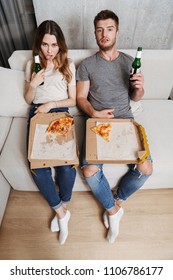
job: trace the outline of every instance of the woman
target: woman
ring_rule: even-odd
[[[61,29],[55,21],[47,20],[40,24],[37,30],[33,47],[33,57],[32,61],[28,61],[26,68],[26,80],[25,99],[27,103],[31,105],[28,122],[28,136],[29,134],[30,120],[36,113],[68,112],[68,107],[72,107],[76,105],[76,92],[75,69],[74,63],[69,59],[67,57],[67,47],[63,33]],[[51,168],[39,168],[32,170],[31,174],[38,188],[51,207],[53,208],[56,214],[51,223],[51,231],[60,231],[59,238],[60,244],[64,244],[68,235],[68,224],[70,217],[70,212],[67,208],[67,205],[71,198],[74,183],[76,175],[76,169],[69,166],[58,166],[54,167],[59,190],[58,194],[56,190],[56,186],[52,177]],[[42,69],[37,73],[33,72],[34,66],[34,56],[37,52],[39,56]]]

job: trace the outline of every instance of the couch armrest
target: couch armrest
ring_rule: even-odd
[[[30,50],[16,50],[16,52],[15,50],[9,58],[8,61],[11,69],[16,70],[24,71],[26,66],[27,61],[32,58],[32,51]]]
[[[173,86],[170,94],[170,99],[173,100]]]
[[[0,154],[1,152],[1,151],[8,135],[10,127],[11,127],[12,119],[12,117],[0,117]]]
[[[10,186],[9,184],[3,176],[1,172],[0,173],[0,226],[3,218],[7,203],[10,192],[11,187]]]

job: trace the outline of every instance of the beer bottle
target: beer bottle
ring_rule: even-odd
[[[34,68],[34,72],[37,73],[42,69],[40,62],[40,59],[38,54],[35,54],[34,59],[35,63]],[[43,85],[45,83],[43,82],[39,85]]]
[[[142,51],[142,47],[138,47],[137,51],[136,56],[132,64],[132,67],[130,71],[130,77],[134,76],[133,75],[133,74],[140,73],[141,71],[141,59]]]

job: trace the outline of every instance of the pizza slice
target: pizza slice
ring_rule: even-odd
[[[73,121],[73,118],[69,117],[62,117],[64,118],[60,118],[55,120],[50,123],[47,129],[47,132],[51,134],[57,134],[62,136],[66,136],[69,132],[71,129]]]
[[[110,141],[110,135],[112,127],[112,125],[107,123],[103,123],[105,124],[100,124],[91,128],[92,131],[99,135],[105,140],[108,142]]]

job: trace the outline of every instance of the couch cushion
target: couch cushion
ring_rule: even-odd
[[[9,57],[8,61],[11,68],[12,69],[17,70],[24,71],[26,66],[27,61],[32,58],[32,51],[30,50],[17,50],[12,53],[13,54]],[[77,50],[70,50],[68,51],[68,55],[74,62],[76,66],[77,67],[80,61],[85,58],[95,53],[97,51],[94,49],[90,49],[84,50],[86,49]]]
[[[22,117],[26,117],[28,113],[27,110],[28,110],[28,106],[24,98],[24,72],[15,70],[8,69],[6,68],[0,67],[0,105],[1,103],[0,110],[0,116],[6,116],[11,117],[15,116]]]
[[[143,113],[136,116],[135,120],[142,125],[145,129],[147,136],[150,150],[153,162],[153,173],[148,180],[144,183],[143,189],[164,188],[173,188],[173,174],[172,170],[173,162],[173,122],[172,124],[173,116],[173,101],[167,100],[142,100]],[[117,185],[119,179],[128,169],[126,165],[114,164],[105,164],[104,167],[105,174],[110,184],[111,188]]]
[[[172,72],[173,74],[173,50],[143,50],[142,59],[142,71],[144,75],[145,81],[145,94],[143,99],[168,99],[172,89],[173,83]]]
[[[154,170],[152,175],[149,179],[145,184],[146,187],[150,186],[154,188],[168,188],[173,187],[173,174],[172,170],[173,164],[173,122],[172,124],[173,118],[173,101],[169,100],[143,100],[142,103],[143,108],[143,112],[135,118],[137,122],[144,126],[146,131],[150,150],[153,161],[153,166]]]
[[[7,137],[10,127],[12,120],[12,118],[8,117],[0,117],[0,152],[1,154],[1,150]]]
[[[151,50],[143,49],[142,56],[142,72],[145,78],[145,94],[143,99],[167,99],[171,92],[173,84],[172,85],[173,62],[173,50]],[[31,57],[31,50],[20,50],[14,51],[9,60],[8,59],[11,69],[24,70],[26,65],[27,60]],[[80,61],[89,56],[93,54],[98,50],[95,49],[69,49],[69,57],[71,57],[77,67]],[[134,57],[137,51],[133,49],[122,49],[120,50]]]

